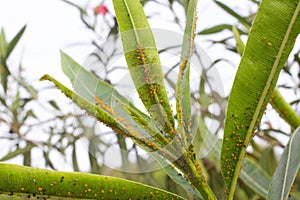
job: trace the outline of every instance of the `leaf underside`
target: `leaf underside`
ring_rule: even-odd
[[[284,200],[288,198],[293,183],[296,177],[299,170],[300,164],[300,128],[298,128],[293,134],[291,137],[289,142],[285,148],[280,160],[277,168],[271,181],[270,186],[268,193],[267,200]]]
[[[300,8],[300,4],[298,0],[287,1],[275,0],[263,0],[256,15],[247,43],[246,47],[239,66],[229,99],[225,124],[221,156],[221,163],[222,171],[229,194],[229,200],[233,198],[236,183],[245,153],[247,146],[254,135],[255,129],[258,125],[275,86],[280,72],[292,49],[300,29],[300,18],[299,14]]]

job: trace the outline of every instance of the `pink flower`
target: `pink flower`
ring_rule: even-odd
[[[97,15],[101,14],[101,15],[105,16],[108,12],[108,10],[106,6],[102,4],[94,8],[94,13]]]

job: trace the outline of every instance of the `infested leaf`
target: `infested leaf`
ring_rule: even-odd
[[[228,199],[232,199],[234,192],[236,183],[245,153],[246,148],[251,140],[255,130],[259,123],[266,106],[269,101],[281,70],[289,55],[295,43],[295,39],[299,33],[300,27],[300,2],[296,1],[263,0],[257,13],[238,69],[229,99],[226,116],[223,145],[222,144],[221,161],[222,173],[225,179],[228,195]],[[271,25],[276,23],[276,26]]]
[[[27,197],[33,195],[42,198],[49,198],[49,197],[65,199],[83,199],[129,199],[133,198],[140,199],[183,199],[183,198],[175,194],[156,188],[139,183],[118,178],[74,172],[60,172],[52,170],[38,169],[16,165],[0,163],[0,193],[9,194],[18,194],[18,196]]]
[[[175,133],[174,126],[174,119],[164,84],[162,70],[159,56],[151,29],[150,28],[142,7],[138,0],[113,0],[114,7],[117,19],[120,29],[121,37],[125,56],[128,67],[129,70],[139,96],[150,115],[161,128],[169,138],[173,138]]]

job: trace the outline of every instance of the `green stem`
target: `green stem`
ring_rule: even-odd
[[[300,119],[296,112],[293,109],[289,103],[287,103],[283,96],[282,96],[277,88],[275,88],[273,92],[273,95],[270,102],[274,109],[279,113],[280,117],[286,121],[291,127],[294,131],[300,124]]]
[[[190,149],[189,152],[184,153],[177,161],[178,161],[179,165],[183,165],[183,169],[188,177],[187,176],[188,179],[194,187],[198,190],[204,200],[216,200],[216,198],[213,192],[209,186],[202,172],[198,163],[193,157],[193,150]]]

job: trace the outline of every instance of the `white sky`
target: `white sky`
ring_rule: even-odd
[[[6,35],[10,39],[20,30],[23,25],[27,24],[27,29],[20,43],[18,50],[22,52],[22,63],[29,75],[33,75],[33,79],[38,78],[47,73],[60,77],[65,84],[67,81],[62,74],[60,67],[59,50],[61,49],[67,52],[76,60],[82,64],[85,58],[92,49],[86,47],[81,45],[77,46],[68,46],[71,44],[78,43],[89,42],[92,36],[90,32],[86,29],[80,20],[78,11],[73,7],[59,0],[0,0],[0,27],[5,29]],[[213,3],[209,0],[199,1],[199,27],[202,29],[211,25],[224,21],[228,22],[231,18],[222,11],[217,13]],[[247,5],[243,6],[241,2],[238,6],[231,5],[234,7],[248,9]],[[225,3],[232,3],[231,1],[226,0]],[[73,2],[83,2],[79,0]],[[14,58],[19,58],[13,55]],[[165,27],[165,23],[164,25],[160,27]]]
[[[0,0],[0,27],[5,29],[6,35],[9,40],[27,23],[27,28],[21,40],[17,50],[22,53],[21,62],[26,69],[26,73],[35,80],[43,75],[43,74],[48,73],[59,77],[61,81],[65,76],[61,76],[59,52],[61,49],[72,55],[73,58],[79,62],[83,62],[89,51],[87,51],[85,46],[68,46],[68,45],[80,42],[88,42],[91,36],[82,24],[79,18],[79,14],[77,10],[63,2],[58,0],[8,0]],[[18,58],[17,54],[12,54],[12,58]],[[17,61],[9,60],[13,63]]]

